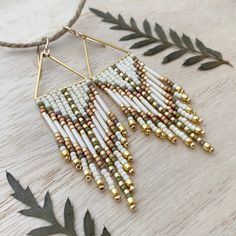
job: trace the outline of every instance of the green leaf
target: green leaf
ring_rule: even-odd
[[[73,208],[69,199],[70,198],[68,198],[65,205],[64,210],[64,218],[65,226],[65,230],[71,234],[68,235],[76,235],[74,224],[74,215]]]
[[[183,64],[185,66],[189,66],[197,63],[204,59],[206,57],[203,55],[197,55],[199,56],[194,56],[189,58],[186,60],[185,61]]]
[[[135,20],[132,16],[130,19],[130,23],[133,28],[138,31],[139,31],[139,29]]]
[[[162,63],[165,64],[177,59],[186,53],[186,50],[184,49],[180,49],[182,50],[175,51],[166,56],[163,60]]]
[[[170,36],[172,40],[177,46],[182,47],[183,46],[181,40],[181,39],[178,35],[174,30],[170,29]]]
[[[150,23],[145,19],[143,23],[143,27],[145,32],[148,36],[152,36],[152,33]]]
[[[89,211],[87,209],[87,211],[84,217],[84,228],[85,236],[95,236],[95,228],[94,221],[91,217],[91,215]]]
[[[162,27],[157,23],[155,23],[155,28],[154,28],[156,33],[160,39],[160,40],[164,42],[168,42],[167,36],[166,35]]]
[[[194,46],[190,38],[191,37],[186,36],[188,35],[183,34],[182,37],[182,39],[187,48],[192,49],[190,50],[195,50]]]
[[[148,56],[150,56],[158,53],[170,47],[170,45],[165,44],[162,44],[158,45],[146,51],[143,55]]]
[[[45,236],[57,234],[61,233],[65,233],[64,232],[61,228],[58,228],[58,227],[54,225],[49,225],[51,226],[48,226],[37,228],[29,232],[27,235],[36,236]]]
[[[142,37],[144,36],[136,33],[132,33],[134,34],[130,34],[121,38],[120,37],[120,41],[124,41],[138,38]]]
[[[209,48],[205,48],[207,49],[205,50],[217,59],[222,60],[223,58],[222,59],[222,54],[219,52],[215,50]]]
[[[111,235],[108,231],[106,227],[105,228],[104,226],[103,231],[101,236],[111,236]]]
[[[8,172],[6,172],[6,174],[8,182],[14,191],[14,194],[13,192],[12,196],[26,205],[31,207],[34,206],[39,206],[31,191],[29,187],[28,187],[25,189],[23,189],[19,182]]]
[[[202,70],[209,70],[217,67],[223,64],[221,63],[223,62],[217,61],[212,61],[208,62],[201,64],[201,66],[197,69]]]
[[[156,40],[152,39],[147,39],[140,41],[133,44],[133,45],[129,48],[134,49],[146,46],[156,42]]]
[[[103,12],[97,9],[91,8],[89,8],[91,12],[92,12],[96,15],[102,18],[105,18],[106,17],[106,13]]]
[[[202,42],[201,40],[200,42],[200,40],[196,38],[196,42],[195,43],[197,47],[201,52],[205,53],[206,51],[206,47]]]

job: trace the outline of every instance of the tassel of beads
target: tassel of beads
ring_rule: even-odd
[[[127,135],[124,126],[120,123],[115,115],[109,109],[98,94],[91,82],[85,80],[85,82],[67,87],[61,90],[56,91],[38,98],[37,101],[41,114],[52,131],[55,137],[62,155],[66,161],[71,161],[78,170],[82,170],[88,183],[93,179],[100,190],[104,192],[106,184],[116,202],[121,200],[120,190],[125,195],[127,203],[130,209],[135,209],[136,205],[133,197],[134,185],[129,175],[135,173],[131,164],[133,158],[127,149],[128,145]]]
[[[176,143],[178,138],[182,140],[185,144],[191,148],[195,148],[195,143],[201,145],[204,150],[209,152],[213,152],[214,148],[201,137],[206,133],[199,125],[202,120],[189,105],[190,99],[188,95],[186,95],[182,87],[173,82],[169,79],[155,72],[146,66],[136,57],[132,55],[128,55],[104,71],[94,77],[95,83],[108,93],[112,98],[121,108],[127,117],[129,125],[135,131],[137,124],[139,124],[146,135],[149,135],[152,131],[161,139],[165,138],[172,143]]]

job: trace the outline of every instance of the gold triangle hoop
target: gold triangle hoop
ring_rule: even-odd
[[[35,100],[39,98],[39,91],[40,83],[42,79],[42,75],[43,63],[44,59],[48,58],[55,62],[56,63],[62,66],[68,70],[72,72],[82,78],[83,80],[79,82],[82,82],[88,78],[76,70],[66,64],[60,60],[51,55],[51,52],[49,48],[49,40],[50,39],[46,38],[46,43],[44,48],[40,53],[38,47],[38,56],[39,54],[38,63],[38,72],[36,84],[35,88],[35,92],[34,96]]]
[[[106,46],[110,47],[111,48],[115,49],[122,52],[126,54],[130,54],[130,51],[127,50],[123,48],[117,46],[113,44],[97,38],[80,32],[78,32],[71,28],[67,26],[63,28],[65,28],[70,33],[76,36],[81,38],[82,39],[84,51],[87,68],[88,74],[90,79],[92,79],[93,75],[92,76],[91,65],[88,51],[87,44],[87,40],[89,41],[105,47]]]

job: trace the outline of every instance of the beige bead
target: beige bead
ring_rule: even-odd
[[[192,119],[192,122],[195,123],[201,123],[202,121],[203,120],[196,115],[194,115]]]

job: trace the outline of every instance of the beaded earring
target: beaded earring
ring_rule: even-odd
[[[91,36],[78,32],[68,27],[64,27],[72,34],[81,38],[83,42],[83,44],[88,72],[90,79],[103,90],[119,105],[127,117],[128,123],[132,130],[136,130],[137,122],[141,127],[145,134],[148,135],[152,132],[159,138],[168,140],[172,143],[176,143],[178,137],[189,147],[193,149],[195,146],[195,142],[199,144],[206,151],[210,153],[214,151],[214,148],[201,137],[206,133],[199,125],[202,120],[189,105],[190,99],[185,93],[182,87],[177,84],[166,77],[159,74],[148,67],[139,59],[127,50]],[[113,48],[125,53],[127,55],[100,73],[93,76],[91,70],[87,46],[86,41],[90,41]]]
[[[114,113],[112,113],[99,95],[90,79],[88,79],[83,75],[69,66],[52,56],[48,46],[48,39],[45,48],[40,54],[38,75],[35,92],[35,100],[44,119],[54,135],[63,158],[68,162],[72,162],[77,170],[82,170],[85,176],[85,179],[89,182],[94,179],[98,188],[104,192],[106,184],[116,202],[121,200],[120,191],[124,193],[128,206],[132,211],[136,206],[132,193],[134,189],[134,185],[129,175],[135,173],[131,164],[132,157],[127,149],[128,143],[125,127],[119,122]],[[48,58],[66,68],[82,78],[83,80],[63,88],[58,89],[47,94],[39,96],[39,86],[42,75],[42,66],[44,58]]]

